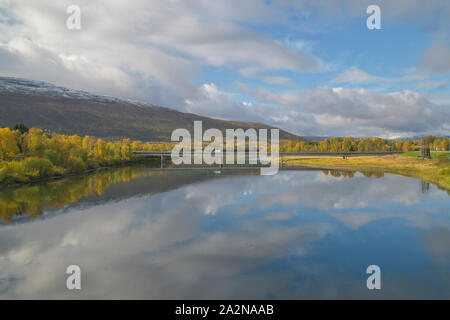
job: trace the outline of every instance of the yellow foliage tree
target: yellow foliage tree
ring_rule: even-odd
[[[0,128],[0,158],[3,160],[10,158],[18,154],[19,150],[14,134],[15,133],[8,128]]]

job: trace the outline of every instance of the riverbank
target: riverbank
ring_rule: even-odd
[[[0,183],[0,189],[7,188],[12,188],[39,183],[51,181],[58,180],[70,177],[79,176],[107,169],[120,168],[128,166],[146,163],[152,164],[159,163],[159,159],[157,162],[152,159],[145,159],[139,158],[141,159],[130,160],[117,163],[109,165],[96,167],[73,173],[58,174],[58,173],[51,176],[43,178],[38,178],[23,182],[5,183]]]
[[[294,167],[298,166],[309,167],[320,169],[358,169],[379,170],[388,173],[396,174],[409,177],[419,178],[434,184],[443,189],[450,191],[450,161],[446,159],[435,160],[421,159],[396,155],[388,156],[376,156],[350,157],[347,159],[342,159],[342,157],[282,157],[282,163],[283,167]]]

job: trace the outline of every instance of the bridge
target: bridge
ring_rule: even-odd
[[[342,157],[345,159],[351,156],[376,156],[391,155],[403,153],[402,151],[393,151],[371,152],[363,152],[350,151],[346,152],[279,152],[279,157],[288,157],[311,156],[337,156]],[[148,157],[160,157],[161,161],[161,168],[163,168],[164,161],[164,157],[171,157],[171,151],[133,151],[133,154]],[[250,156],[251,153],[247,151],[241,152],[235,151],[234,154],[235,156],[244,154],[246,158]],[[199,157],[204,155],[201,153],[197,153],[191,152],[191,156]]]

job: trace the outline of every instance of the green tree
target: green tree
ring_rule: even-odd
[[[16,124],[13,128],[14,131],[18,131],[22,134],[26,133],[30,130],[29,129],[26,125],[22,123],[17,123],[19,124]]]

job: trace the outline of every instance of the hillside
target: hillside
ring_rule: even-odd
[[[223,130],[227,128],[273,128],[261,123],[219,120],[188,113],[184,113],[171,109],[148,104],[92,94],[84,91],[74,90],[56,86],[43,82],[14,78],[0,77],[0,126],[12,126],[17,123],[23,123],[30,127],[35,127],[49,130],[64,134],[90,135],[105,138],[117,138],[128,137],[132,139],[151,141],[168,141],[173,130],[177,128],[184,128],[192,130],[194,120],[202,120],[204,130],[208,128],[217,128]],[[280,129],[280,139],[299,139],[299,137],[284,131]]]

